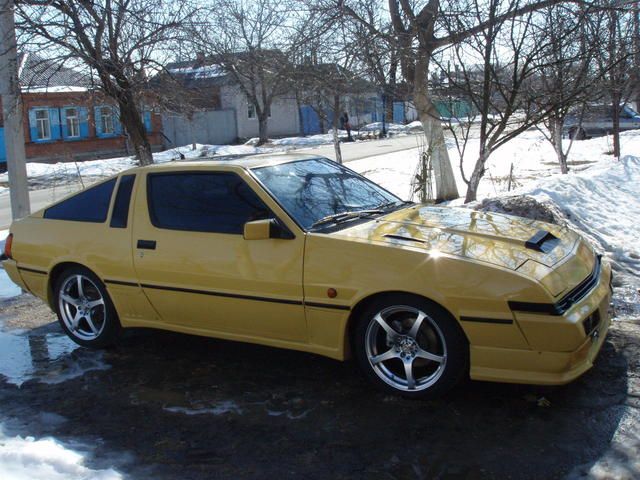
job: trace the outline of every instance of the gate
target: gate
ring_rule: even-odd
[[[162,115],[163,128],[163,132],[170,143],[169,147],[175,147],[189,145],[195,143],[214,145],[223,145],[233,143],[237,140],[237,132],[236,115],[234,110],[214,110],[194,113],[190,121],[186,116],[170,115]]]

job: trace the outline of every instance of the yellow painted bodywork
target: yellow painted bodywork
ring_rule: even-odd
[[[108,221],[102,224],[43,219],[43,210],[13,224],[13,259],[5,261],[5,270],[16,283],[52,304],[52,277],[65,262],[88,267],[104,281],[124,327],[149,327],[307,351],[342,360],[349,356],[349,326],[361,305],[381,292],[409,292],[429,299],[444,307],[460,325],[469,342],[471,379],[560,385],[577,377],[591,366],[608,330],[611,268],[604,260],[596,287],[561,316],[511,311],[508,301],[553,304],[586,278],[595,266],[595,254],[579,235],[567,228],[508,216],[462,209],[413,206],[332,233],[306,232],[297,225],[251,174],[252,167],[288,160],[287,156],[275,156],[244,161],[176,163],[133,169],[125,173],[136,175],[127,228],[111,228]],[[158,228],[152,224],[147,206],[146,177],[150,172],[187,171],[231,171],[242,177],[294,236],[290,239],[265,238],[266,226],[257,224],[241,235],[178,231]],[[524,242],[541,228],[550,232],[561,241],[549,254],[525,248]],[[581,322],[597,309],[601,316],[598,338],[587,336]],[[137,249],[139,239],[156,240],[156,250]],[[329,287],[339,292],[334,299],[327,295]],[[497,323],[463,320],[468,319],[494,319]]]

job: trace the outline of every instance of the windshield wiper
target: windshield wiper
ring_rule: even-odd
[[[377,209],[381,209],[385,210],[392,207],[400,207],[406,205],[411,205],[415,203],[411,201],[406,201],[398,200],[400,201],[387,202],[376,206]]]
[[[331,223],[340,223],[340,222],[356,218],[374,214],[381,214],[385,211],[381,209],[365,209],[363,210],[359,210],[349,211],[328,215],[318,220],[311,225],[310,228],[314,228],[323,225]]]

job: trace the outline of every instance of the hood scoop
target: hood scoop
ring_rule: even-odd
[[[385,234],[384,237],[397,240],[406,241],[424,244],[426,242],[422,240],[410,237],[394,234]]]
[[[545,230],[538,230],[532,237],[525,242],[525,247],[530,249],[545,253],[548,253],[560,243],[560,239],[556,237],[551,233]]]

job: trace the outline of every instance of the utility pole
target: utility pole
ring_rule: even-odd
[[[0,0],[0,93],[2,101],[4,128],[12,217],[15,220],[25,217],[30,213],[30,206],[26,165],[25,144],[23,120],[23,108],[18,73],[17,44],[15,29],[14,8],[14,0]]]

